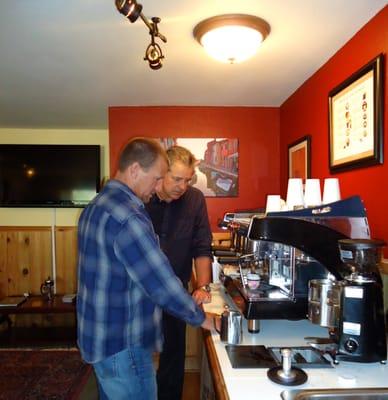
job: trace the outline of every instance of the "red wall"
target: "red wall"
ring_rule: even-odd
[[[125,143],[133,136],[157,137],[228,138],[237,138],[239,142],[239,196],[234,198],[207,198],[207,204],[212,230],[217,231],[217,220],[223,216],[224,212],[239,209],[263,207],[265,203],[266,195],[270,193],[279,193],[280,186],[279,179],[280,174],[279,157],[279,108],[232,107],[109,107],[109,131],[111,170],[112,176],[116,170],[118,154]]]
[[[287,148],[288,144],[303,136],[312,135],[312,177],[323,179],[330,176],[328,154],[328,93],[335,87],[379,54],[387,52],[388,40],[388,5],[371,20],[322,67],[297,90],[280,108],[280,127],[281,183],[282,194],[286,193],[287,175]],[[387,75],[387,60],[385,56],[384,77],[384,95],[385,109],[383,118],[384,128],[384,151],[386,160],[383,165],[373,166],[335,174],[332,176],[339,178],[342,198],[356,194],[360,195],[365,204],[371,229],[371,236],[382,238],[388,242],[388,149],[387,130],[388,125],[387,108],[388,104]]]

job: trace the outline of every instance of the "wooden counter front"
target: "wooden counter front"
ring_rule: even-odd
[[[209,368],[211,372],[211,377],[215,394],[216,400],[229,400],[229,396],[227,390],[223,376],[221,368],[210,332],[203,329],[204,346],[206,351],[207,359],[209,364]]]

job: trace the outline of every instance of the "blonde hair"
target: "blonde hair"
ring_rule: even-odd
[[[176,145],[171,147],[167,150],[167,155],[169,162],[170,167],[172,165],[176,162],[180,162],[184,164],[186,166],[194,169],[196,165],[197,161],[194,155],[187,149],[181,146]]]

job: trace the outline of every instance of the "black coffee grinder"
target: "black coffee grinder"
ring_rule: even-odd
[[[381,252],[386,243],[381,240],[359,239],[343,239],[338,241],[341,258],[349,269],[349,275],[345,277],[341,300],[341,309],[338,330],[338,351],[337,360],[360,362],[380,362],[385,363],[387,358],[387,350],[383,298],[383,287],[380,273],[378,269],[378,264],[381,258]]]

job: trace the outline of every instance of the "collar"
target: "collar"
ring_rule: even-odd
[[[115,179],[111,179],[105,184],[104,189],[105,187],[109,189],[116,189],[124,191],[131,199],[134,202],[140,207],[144,208],[144,204],[142,200],[138,197],[136,195],[127,185],[120,181]]]

